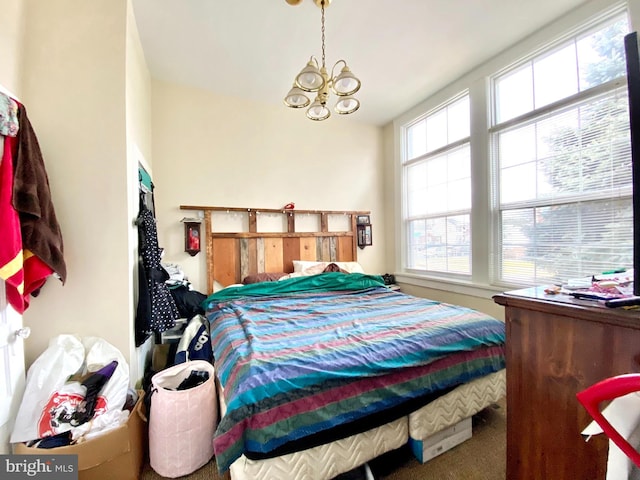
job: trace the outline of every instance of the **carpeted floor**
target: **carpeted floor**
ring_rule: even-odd
[[[420,464],[406,448],[393,452],[371,462],[370,465],[376,479],[387,480],[505,480],[506,462],[506,398],[473,416],[473,433],[472,438],[424,464]],[[228,474],[224,476],[218,475],[214,460],[190,475],[180,478],[186,480],[229,480]],[[142,473],[141,480],[158,480],[164,478],[159,475],[147,464]]]

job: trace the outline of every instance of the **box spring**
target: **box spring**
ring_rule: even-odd
[[[408,415],[381,426],[345,438],[304,450],[266,459],[253,460],[243,456],[233,463],[230,470],[232,480],[329,480],[340,474],[351,470],[382,454],[405,445],[411,439],[422,440],[476,413],[497,401],[505,395],[505,369],[459,386],[425,406]],[[220,410],[223,415],[226,410],[221,389],[218,384],[218,396],[220,400]]]

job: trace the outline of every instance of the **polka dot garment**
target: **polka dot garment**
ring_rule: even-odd
[[[177,307],[165,281],[169,277],[161,265],[161,250],[158,245],[156,222],[152,212],[145,207],[140,211],[137,221],[141,240],[139,250],[147,276],[151,308],[151,317],[148,323],[152,331],[161,332],[169,329],[175,326],[175,321],[179,315]]]

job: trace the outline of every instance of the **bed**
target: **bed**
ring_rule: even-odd
[[[413,439],[418,442],[474,414],[504,396],[504,324],[477,311],[410,296],[387,288],[380,277],[359,272],[348,273],[343,267],[355,261],[355,216],[368,212],[319,212],[321,229],[310,232],[295,232],[295,221],[286,220],[286,232],[259,233],[250,220],[248,232],[214,232],[210,213],[222,211],[241,211],[221,207],[181,207],[205,211],[208,283],[227,287],[211,294],[206,301],[215,361],[221,417],[214,443],[218,468],[222,471],[229,469],[233,480],[266,479],[331,479]],[[247,273],[270,273],[288,274],[281,280],[241,285]],[[323,216],[341,215],[347,219],[345,231],[331,232]],[[334,267],[329,271],[293,272],[303,260]],[[311,211],[280,212],[289,218]],[[246,209],[256,215],[260,210]]]

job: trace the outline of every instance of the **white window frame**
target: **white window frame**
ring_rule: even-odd
[[[470,136],[466,136],[455,140],[447,144],[425,152],[410,159],[406,158],[402,165],[403,171],[403,188],[404,204],[408,207],[407,177],[406,172],[411,166],[420,163],[427,162],[440,155],[455,151],[455,150],[470,144]],[[408,131],[417,124],[435,114],[437,114],[464,98],[469,96],[469,92],[464,90],[419,118],[408,124],[403,127],[406,139],[408,135]],[[467,214],[471,217],[471,207],[468,209],[442,211],[437,214],[430,214],[418,215],[418,217],[422,216],[425,220],[436,217],[441,218],[454,215]],[[438,272],[437,274],[447,278],[468,279],[470,275],[468,274],[445,272]],[[425,274],[433,274],[433,271],[413,269],[407,267],[407,271],[414,272],[420,275]],[[404,229],[408,232],[409,228],[408,221],[417,219],[415,217],[409,218],[407,213],[403,219]],[[408,254],[406,263],[408,263]],[[407,145],[408,141],[403,144]]]
[[[490,131],[493,112],[492,106],[491,78],[530,57],[553,48],[576,33],[609,17],[626,11],[634,25],[634,7],[626,2],[596,1],[581,6],[455,81],[393,121],[396,181],[395,190],[395,238],[396,248],[395,271],[396,279],[400,282],[423,287],[486,298],[490,298],[497,293],[520,286],[493,281],[493,255],[497,241],[494,237],[496,216],[491,207],[491,165]],[[405,184],[403,165],[407,157],[407,137],[405,127],[427,114],[465,90],[469,92],[471,113],[471,161],[473,198],[471,219],[472,241],[472,272],[469,280],[446,274],[418,273],[407,269],[407,248]],[[636,5],[638,17],[640,21],[640,5]]]

